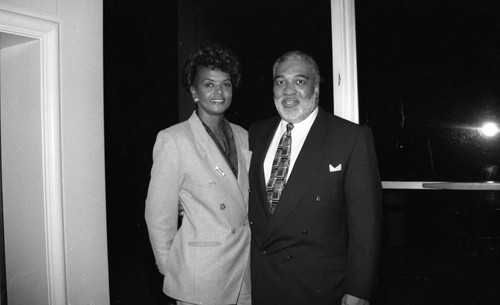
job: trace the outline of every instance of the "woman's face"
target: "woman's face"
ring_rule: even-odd
[[[195,101],[197,100],[199,115],[222,115],[227,110],[231,103],[232,97],[232,84],[230,74],[223,72],[218,69],[212,70],[207,67],[201,66],[203,67],[199,67],[193,84],[190,89],[192,96]]]

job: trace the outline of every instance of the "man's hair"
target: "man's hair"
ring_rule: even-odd
[[[236,88],[239,86],[241,78],[241,63],[237,56],[229,49],[221,47],[215,44],[202,46],[195,50],[189,57],[184,66],[182,79],[184,88],[189,92],[200,67],[206,67],[212,70],[217,70],[230,74],[232,85]]]
[[[319,67],[313,57],[307,54],[297,50],[293,50],[295,51],[291,51],[287,52],[279,57],[275,62],[273,66],[273,79],[276,75],[276,69],[279,64],[285,61],[293,59],[302,59],[309,63],[312,66],[314,74],[316,75],[316,80],[315,85],[319,87],[320,79],[320,72]]]

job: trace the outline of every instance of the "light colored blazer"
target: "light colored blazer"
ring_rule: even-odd
[[[145,210],[145,216],[151,244],[159,271],[165,275],[163,290],[170,297],[186,302],[198,304],[235,304],[243,281],[250,287],[249,258],[251,232],[247,215],[249,190],[248,171],[251,153],[248,149],[248,134],[246,130],[231,123],[238,155],[238,177],[235,176],[214,142],[205,129],[197,115],[194,113],[188,120],[159,132],[153,151],[153,163]],[[184,210],[182,225],[178,230],[178,206],[180,202]]]

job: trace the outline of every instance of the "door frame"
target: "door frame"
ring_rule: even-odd
[[[65,259],[62,184],[61,133],[60,98],[60,85],[59,40],[59,23],[48,20],[0,9],[0,32],[27,38],[39,40],[40,75],[41,117],[41,138],[43,149],[43,186],[45,217],[44,221],[46,241],[48,293],[50,304],[59,305],[67,304],[66,273],[66,263]]]

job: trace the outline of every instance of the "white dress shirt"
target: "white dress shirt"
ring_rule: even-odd
[[[288,173],[286,179],[289,177],[298,156],[304,143],[310,129],[318,113],[318,107],[316,107],[314,111],[305,119],[298,123],[293,124],[294,126],[291,132],[292,142],[290,161],[289,166]],[[283,134],[286,130],[286,126],[289,122],[282,120],[281,121],[275,133],[272,141],[268,150],[263,164],[264,168],[265,179],[266,183],[269,179],[271,174],[272,165],[277,149],[280,140]]]

